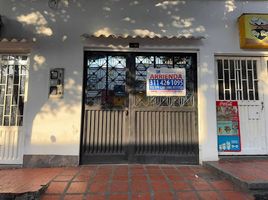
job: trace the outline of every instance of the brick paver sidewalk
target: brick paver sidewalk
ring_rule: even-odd
[[[190,200],[195,199],[200,199],[215,200],[219,199],[234,200],[240,200],[254,199],[250,194],[241,191],[230,182],[214,175],[209,171],[203,167],[199,166],[187,166],[165,165],[97,165],[95,166],[86,166],[74,168],[66,168],[53,179],[44,195],[43,194],[41,200],[68,199],[74,200],[79,199],[101,200],[104,199],[115,200],[128,199],[132,200],[139,199],[153,199],[157,200],[184,199]]]
[[[33,169],[25,168],[23,169],[4,169],[0,170],[0,192],[3,193],[22,193],[31,191],[35,191],[39,189],[41,185],[42,185],[49,182],[56,176],[64,171],[64,168],[35,168]]]
[[[268,184],[268,160],[266,159],[246,159],[242,160],[236,159],[238,160],[224,160],[220,161],[210,162],[209,163],[213,164],[213,166],[217,167],[217,168],[229,173],[243,181],[249,182],[247,183],[254,182],[258,183],[267,182]]]

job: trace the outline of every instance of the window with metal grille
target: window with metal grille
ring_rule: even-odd
[[[216,58],[217,67],[218,83],[218,96],[219,100],[259,100],[258,85],[258,79],[257,70],[258,60],[250,58]]]
[[[129,102],[129,93],[131,94],[135,107],[151,107],[155,106],[168,107],[185,107],[183,106],[194,107],[195,103],[197,85],[196,68],[196,54],[170,53],[122,53],[117,52],[113,53],[105,52],[91,52],[86,55],[85,63],[86,67],[85,88],[85,103],[88,106],[100,106],[103,108],[109,108],[112,106],[121,107],[128,106]],[[148,68],[185,68],[186,74],[186,96],[182,97],[178,97],[174,96],[170,97],[152,97],[146,96],[146,80]]]
[[[145,54],[135,55],[135,89],[137,93],[135,96],[134,102],[136,107],[156,107],[154,106],[161,107],[191,107],[195,106],[196,83],[197,83],[196,71],[195,56],[194,54],[154,54],[149,53]],[[146,88],[147,70],[150,68],[185,68],[186,74],[186,96],[181,97],[175,96],[165,96],[167,97],[160,96],[156,96],[152,97],[146,95]]]
[[[92,55],[87,58],[87,78],[86,97],[85,102],[89,105],[115,106],[115,103],[118,107],[120,102],[124,104],[126,100],[125,88],[126,84],[126,57],[118,55],[119,56],[113,55],[113,56],[102,54],[97,55]],[[122,101],[116,103],[113,98],[113,96],[116,96],[122,100]]]
[[[22,126],[23,124],[24,97],[25,95],[25,86],[27,75],[28,61],[28,57],[23,55],[24,56],[18,55],[0,55],[0,126]]]

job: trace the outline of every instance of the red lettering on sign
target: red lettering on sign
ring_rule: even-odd
[[[151,74],[149,78],[150,79],[178,79],[176,80],[182,79],[182,75],[180,74]]]

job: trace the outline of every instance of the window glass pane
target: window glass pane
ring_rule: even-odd
[[[230,100],[230,93],[227,89],[227,91],[225,91],[225,100]]]
[[[16,118],[17,114],[16,116],[17,108],[16,106],[12,106],[11,109],[11,119],[10,124],[11,126],[15,126],[16,124]]]
[[[248,94],[247,81],[244,81],[242,82],[243,86],[243,100],[248,100]]]
[[[193,64],[192,57],[190,56],[175,56],[174,59],[174,68],[184,68],[189,69],[191,68]]]
[[[259,100],[258,87],[258,81],[256,81],[254,82],[255,88],[255,100]]]
[[[126,86],[126,57],[124,56],[108,56],[108,73],[106,78],[107,82],[106,90],[102,94],[102,104],[105,105],[122,106],[126,104],[127,103]]]
[[[7,55],[2,55],[2,60],[6,61],[6,59],[7,61],[9,56]]]
[[[247,67],[248,69],[252,69],[252,62],[253,61],[249,60],[247,62]]]
[[[8,72],[6,72],[10,75],[13,75],[14,73],[14,66],[13,65],[9,65],[8,68]]]
[[[232,100],[236,100],[236,93],[235,82],[233,79],[231,82],[231,98]]]
[[[230,85],[229,87],[229,71],[228,70],[224,70],[224,75],[225,85],[225,89],[229,89]]]
[[[5,104],[6,102],[5,109],[5,115],[9,115],[10,113],[11,97],[12,96],[6,96],[6,100]]]
[[[123,56],[108,56],[108,68],[125,68],[126,66],[126,58]]]
[[[253,62],[253,69],[254,75],[254,79],[257,79],[257,63],[255,59]]]
[[[8,75],[7,89],[7,94],[11,94],[12,93],[13,81],[13,75]]]
[[[218,82],[219,86],[219,100],[224,100],[224,92],[223,85],[223,81],[220,81]]]
[[[18,103],[18,85],[14,85],[12,99],[12,103],[13,105],[17,105]]]
[[[248,72],[248,77],[249,89],[253,89],[253,81],[252,72],[250,69]]]
[[[0,105],[3,105],[4,104],[5,90],[5,85],[0,85]]]
[[[218,79],[223,79],[223,71],[222,60],[217,60],[218,66]]]
[[[240,66],[241,64],[240,60],[236,60],[236,69],[239,70],[242,68]]]
[[[20,94],[24,94],[25,92],[25,86],[26,76],[22,75],[24,76],[19,77],[21,78],[20,81]]]
[[[228,60],[224,60],[224,69],[228,70],[229,69],[228,65],[229,67]]]
[[[6,76],[2,74],[1,75],[1,79],[0,83],[2,84],[6,84]]]
[[[21,56],[22,61],[23,60],[27,60],[28,57],[26,56]]]
[[[235,79],[235,71],[234,64],[234,60],[230,60],[230,77],[231,79]]]
[[[19,108],[18,115],[23,115],[24,103],[24,98],[25,97],[21,96],[19,98]]]
[[[102,67],[106,68],[107,63],[107,59],[106,56],[102,55],[98,56],[91,56],[87,61],[87,63],[88,67],[93,68],[98,68]]]
[[[246,73],[246,69],[247,71],[246,66],[246,61],[244,60],[241,61],[242,69],[242,79],[246,79],[247,78]]]
[[[17,65],[15,65],[14,72],[14,84],[19,84],[19,66]]]
[[[173,68],[173,58],[168,56],[156,56],[155,59],[155,67],[158,68]]]
[[[102,94],[106,94],[106,85],[107,79],[106,81],[107,67],[107,56],[103,55],[93,55],[88,59],[87,64],[88,64],[87,73],[87,85],[85,93],[86,93],[86,100],[85,100],[87,104],[92,105],[96,103],[100,104],[102,96]]]
[[[0,83],[2,84],[6,84],[6,75],[7,67],[6,66],[2,66],[1,68],[1,72],[0,75],[1,73],[1,78]]]
[[[254,95],[253,91],[249,91],[249,100],[254,100]]]
[[[154,66],[154,57],[152,56],[136,56],[135,59],[135,64],[136,68],[135,73],[135,89],[138,91],[145,91],[146,89],[146,83],[147,69],[151,67],[152,69]]]
[[[6,116],[4,118],[4,126],[9,126],[9,118],[10,117]]]

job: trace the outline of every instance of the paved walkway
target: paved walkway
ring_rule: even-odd
[[[222,170],[223,170],[242,180],[242,181],[253,182],[268,182],[268,160],[266,159],[260,160],[262,159],[249,159],[241,160],[237,159],[239,160],[224,160],[212,162],[207,162],[213,164],[213,166],[217,167]]]
[[[217,161],[213,162],[206,162],[205,165],[223,175],[237,184],[255,194],[259,194],[265,195],[265,199],[268,199],[268,158],[245,158],[241,159],[237,158],[238,159],[233,159]]]
[[[230,182],[212,174],[212,173],[203,167],[199,166],[156,165],[97,165],[95,166],[85,166],[74,168],[29,169],[5,170],[0,170],[0,191],[3,193],[4,188],[9,188],[9,191],[16,191],[19,187],[15,186],[17,182],[24,183],[26,188],[30,185],[36,186],[41,183],[43,179],[43,184],[49,179],[50,184],[46,191],[41,197],[42,200],[67,199],[76,200],[81,199],[102,200],[100,199],[112,200],[131,199],[129,200],[142,199],[168,200],[171,199],[202,199],[215,200],[213,199],[228,200],[232,199],[239,200],[255,199],[247,193],[241,191]],[[6,175],[2,178],[1,173]]]
[[[24,194],[25,199],[28,196],[34,197],[32,196],[38,195],[47,187],[49,182],[56,176],[64,171],[64,168],[51,168],[47,169],[43,168],[26,169],[22,169],[4,169],[0,170],[0,200],[5,199],[11,199]]]
[[[33,169],[18,169],[0,170],[0,192],[3,193],[22,193],[30,191],[34,191],[38,190],[41,186],[50,181],[56,176],[64,170],[60,168],[52,168],[46,169],[42,168],[42,169],[35,168]]]

